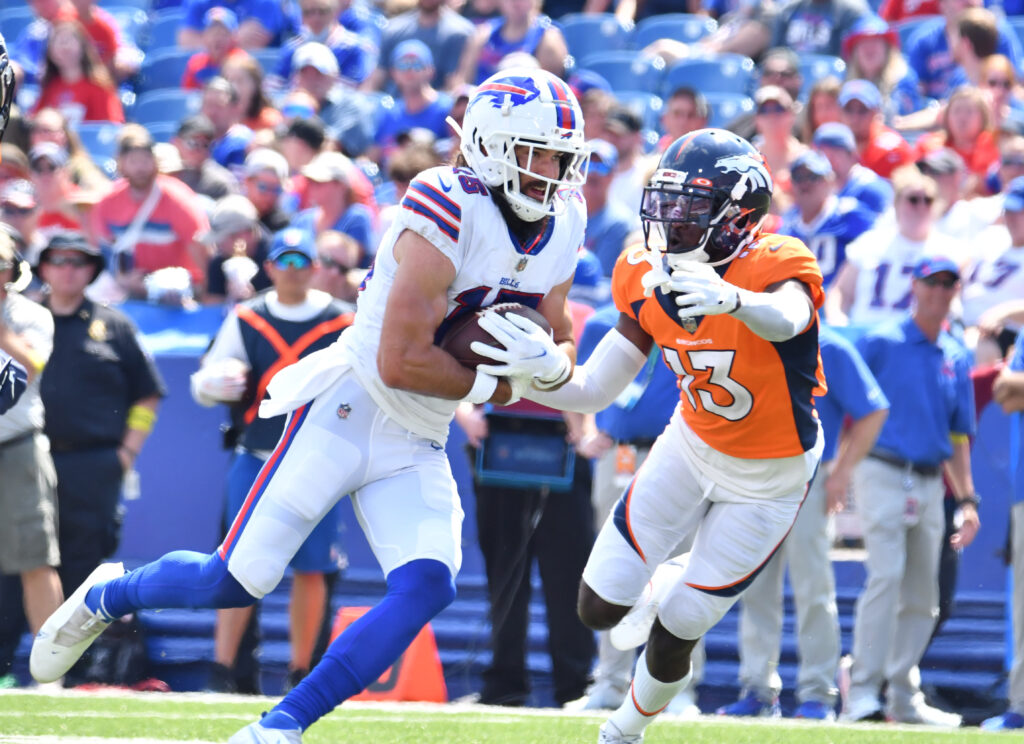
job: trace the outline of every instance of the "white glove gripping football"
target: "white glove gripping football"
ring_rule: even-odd
[[[198,370],[192,377],[193,390],[198,392],[200,397],[212,402],[237,402],[242,398],[247,388],[249,366],[240,360],[231,358],[227,358],[207,365]]]
[[[542,390],[551,388],[564,382],[571,373],[572,365],[568,357],[553,340],[551,334],[527,318],[511,313],[504,316],[494,312],[483,312],[478,324],[505,348],[494,347],[480,341],[472,342],[470,349],[476,353],[495,360],[501,364],[489,365],[478,365],[477,369],[485,373],[509,378],[520,377],[532,378],[534,386]]]
[[[672,272],[670,285],[671,291],[677,293],[675,300],[680,307],[676,314],[682,319],[698,316],[733,313],[741,304],[739,288],[723,280],[710,265],[696,262],[687,262],[691,264],[683,268],[677,268]]]

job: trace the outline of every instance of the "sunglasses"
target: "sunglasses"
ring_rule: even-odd
[[[916,207],[922,205],[930,206],[934,203],[935,198],[931,196],[922,194],[913,194],[905,196],[906,201],[911,205]]]
[[[92,262],[86,257],[76,256],[72,257],[68,256],[51,256],[46,259],[45,263],[52,266],[69,266],[73,268],[82,268],[91,265]]]
[[[772,115],[786,113],[790,110],[780,103],[775,101],[768,101],[758,106],[757,111],[757,115]]]
[[[1024,167],[1024,158],[1007,158],[1001,160],[1001,165],[1008,167]]]
[[[57,170],[57,166],[48,161],[36,161],[31,164],[31,168],[32,172],[40,174],[51,174]]]
[[[301,8],[301,15],[331,15],[331,9],[323,6],[310,6]]]
[[[986,85],[989,87],[1000,87],[1008,90],[1012,88],[1013,84],[1010,80],[1006,79],[991,79],[986,81]]]
[[[280,184],[271,184],[256,180],[258,181],[254,181],[254,185],[257,191],[261,193],[278,195],[282,193],[283,189]]]
[[[789,69],[781,70],[777,70],[765,69],[762,73],[762,78],[766,78],[770,77],[777,78],[793,78],[797,76],[797,71]]]
[[[401,71],[421,71],[426,69],[427,65],[419,59],[413,59],[411,60],[400,60],[394,64],[394,69]]]
[[[931,275],[920,279],[921,282],[930,287],[940,287],[947,290],[952,289],[955,287],[959,280],[954,277],[943,278],[937,275]]]
[[[824,180],[824,176],[819,175],[808,170],[803,169],[799,169],[791,172],[791,180],[793,183],[804,184],[820,182]]]
[[[338,271],[342,274],[346,274],[354,269],[354,268],[326,256],[321,256],[320,260],[322,267],[329,270],[333,269]]]
[[[273,260],[273,264],[280,269],[305,269],[311,267],[312,261],[307,255],[294,252],[287,252]]]
[[[189,137],[182,140],[184,145],[190,149],[209,149],[211,145],[211,140],[204,138]]]
[[[26,217],[35,212],[35,208],[31,207],[18,207],[11,205],[0,205],[0,212],[7,216],[18,217]]]

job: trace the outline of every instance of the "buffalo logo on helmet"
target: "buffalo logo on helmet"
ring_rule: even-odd
[[[539,96],[540,92],[534,81],[526,77],[508,77],[490,81],[478,88],[472,102],[471,106],[480,100],[490,99],[492,107],[499,109],[508,103],[512,106],[517,106],[525,104]]]

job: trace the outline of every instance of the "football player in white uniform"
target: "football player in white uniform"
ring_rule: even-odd
[[[461,564],[460,536],[463,514],[444,450],[448,426],[459,401],[509,403],[531,386],[555,389],[572,375],[575,351],[566,300],[585,226],[585,205],[577,190],[585,178],[587,156],[581,110],[570,88],[558,78],[540,70],[504,70],[477,88],[465,114],[459,165],[428,169],[411,182],[397,218],[383,239],[359,300],[355,322],[336,344],[285,369],[273,379],[260,415],[290,414],[284,432],[223,543],[213,555],[177,551],[126,575],[118,563],[101,566],[43,626],[32,647],[31,672],[40,682],[59,678],[113,618],[144,608],[245,606],[276,587],[290,558],[316,524],[345,493],[351,494],[356,514],[388,581],[386,597],[333,642],[319,664],[266,717],[237,733],[231,742],[300,742],[301,731],[375,680],[398,658],[422,627],[455,598],[454,578]],[[466,368],[435,344],[452,322],[467,314],[506,300],[534,306],[551,323],[551,336],[526,320],[516,355],[535,359],[508,378]]]

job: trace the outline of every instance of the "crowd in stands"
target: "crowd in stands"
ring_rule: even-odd
[[[1002,363],[1024,321],[1024,2],[967,0],[759,0],[393,0],[380,5],[354,0],[32,0],[0,9],[0,28],[7,38],[19,80],[17,106],[0,157],[0,217],[33,267],[56,234],[79,231],[103,254],[105,269],[86,291],[97,302],[143,300],[176,306],[243,301],[271,285],[263,267],[276,235],[295,227],[317,240],[319,287],[349,304],[414,175],[457,155],[457,126],[480,81],[506,66],[538,66],[566,79],[580,100],[593,156],[585,191],[589,222],[575,299],[596,308],[608,304],[611,270],[623,249],[642,237],[638,205],[660,153],[679,137],[707,125],[726,127],[753,141],[773,174],[775,194],[765,229],[800,237],[817,256],[828,287],[825,323],[869,328],[904,316],[911,304],[911,276],[923,256],[941,255],[955,261],[958,283],[948,325],[980,366]],[[45,286],[37,276],[26,292],[42,296]]]

